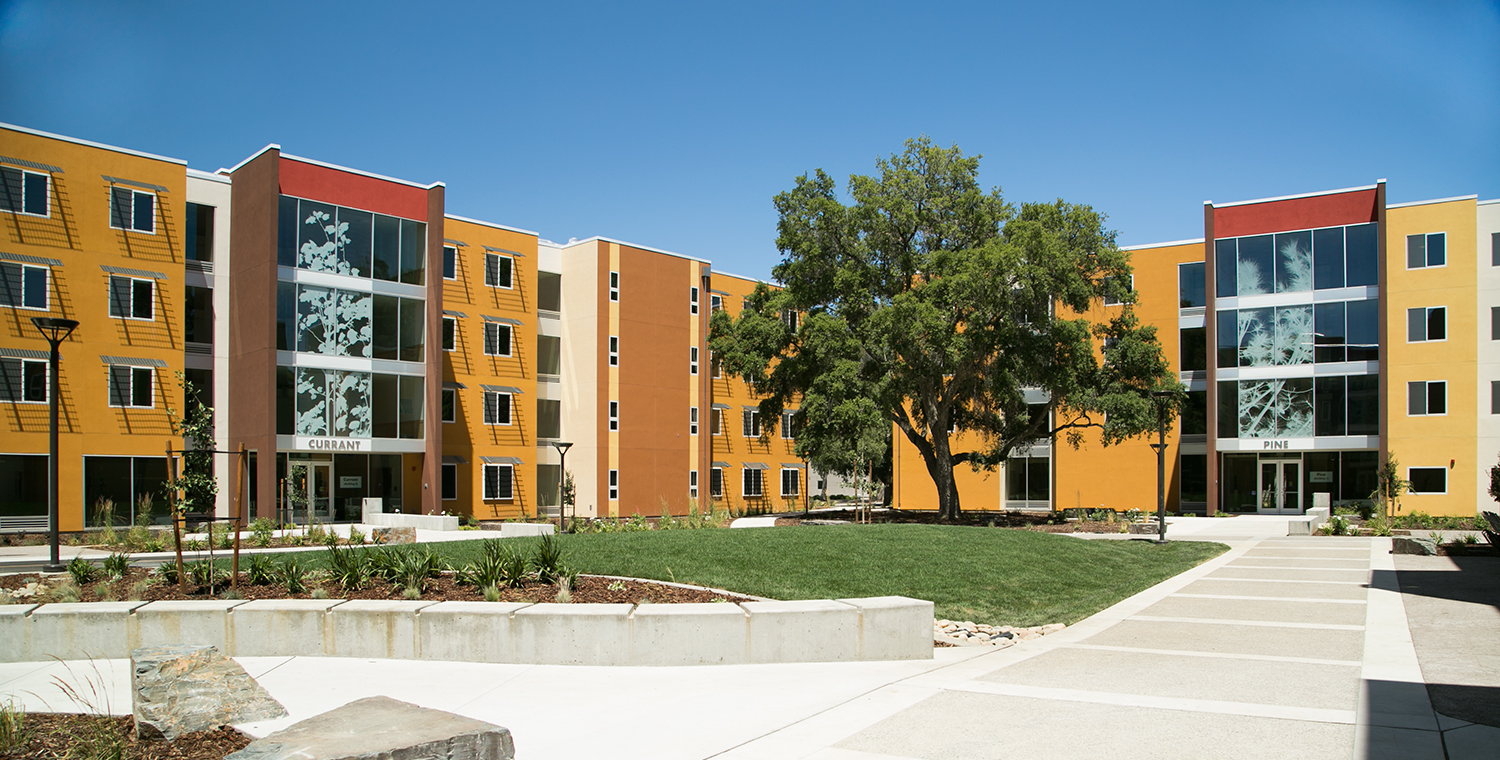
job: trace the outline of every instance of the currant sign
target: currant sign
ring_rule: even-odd
[[[296,443],[297,450],[350,452],[369,451],[368,440],[348,438],[298,437]]]

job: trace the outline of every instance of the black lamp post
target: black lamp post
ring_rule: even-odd
[[[1158,442],[1150,445],[1152,449],[1156,451],[1158,467],[1158,503],[1157,507],[1158,537],[1155,543],[1166,543],[1165,504],[1165,453],[1166,409],[1167,401],[1175,395],[1174,391],[1166,390],[1150,391],[1158,411]]]
[[[50,363],[48,380],[50,413],[49,502],[50,564],[43,566],[43,572],[62,572],[65,568],[60,560],[59,537],[59,385],[60,345],[80,324],[75,320],[46,317],[33,317],[31,321],[50,343]]]
[[[558,488],[558,534],[562,534],[564,530],[564,487],[566,476],[566,453],[574,443],[565,441],[552,441],[551,445],[560,453],[560,468]]]

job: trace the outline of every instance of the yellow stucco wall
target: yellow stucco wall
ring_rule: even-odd
[[[49,311],[0,306],[0,347],[46,352],[49,346],[29,320],[34,315],[76,319],[81,325],[62,346],[59,482],[60,529],[78,530],[84,523],[83,457],[96,455],[164,457],[166,446],[182,447],[169,410],[182,408],[182,394],[176,375],[183,368],[184,250],[186,171],[184,163],[0,127],[0,155],[56,167],[60,172],[49,171],[49,214],[45,217],[0,211],[3,252],[59,260],[63,265],[49,268]],[[108,369],[101,356],[159,360],[167,366],[156,369],[153,408],[122,408],[109,406]],[[1,403],[2,454],[46,454],[49,450],[48,404]],[[167,188],[157,193],[154,234],[110,228],[110,178]],[[157,273],[152,321],[109,316],[109,274],[101,265]]]
[[[1421,512],[1437,515],[1474,515],[1479,496],[1476,492],[1476,414],[1489,412],[1477,408],[1477,343],[1480,324],[1476,293],[1476,200],[1466,199],[1390,208],[1387,213],[1385,282],[1388,303],[1383,305],[1388,323],[1388,383],[1385,401],[1389,414],[1389,450],[1399,462],[1404,477],[1410,467],[1448,467],[1447,494],[1409,494],[1402,496],[1402,513]],[[1407,309],[1439,306],[1447,308],[1447,340],[1412,343],[1407,340]],[[1409,416],[1407,398],[1409,381],[1447,381],[1447,413],[1435,416]],[[1420,269],[1407,269],[1407,235],[1446,232],[1446,265]]]

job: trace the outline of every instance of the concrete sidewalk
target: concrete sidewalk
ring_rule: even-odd
[[[670,668],[597,668],[311,658],[241,658],[241,662],[293,714],[285,720],[242,727],[257,736],[365,696],[384,695],[497,723],[512,729],[520,758],[802,758],[858,760],[995,758],[1314,757],[1488,758],[1500,744],[1500,729],[1436,715],[1422,677],[1445,661],[1441,647],[1419,661],[1387,538],[1254,537],[1235,541],[1230,552],[1105,610],[1065,631],[998,651],[981,648],[938,649],[932,661]],[[32,709],[67,706],[52,679],[93,677],[118,713],[129,711],[129,667],[126,661],[102,661],[95,677],[90,663],[0,665],[0,700],[10,694]],[[1439,599],[1452,619],[1494,614],[1494,608],[1464,599]]]

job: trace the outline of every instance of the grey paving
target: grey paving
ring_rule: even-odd
[[[1200,652],[1273,656],[1284,655],[1319,659],[1352,661],[1362,659],[1364,635],[1361,631],[1268,627],[1251,627],[1228,623],[1181,623],[1131,619],[1124,621],[1089,639],[1089,643],[1107,645],[1178,649]]]
[[[1249,567],[1234,565],[1228,565],[1223,569],[1210,574],[1210,578],[1249,578],[1261,580],[1280,580],[1295,581],[1316,580],[1363,584],[1368,580],[1369,572],[1367,568],[1305,570],[1301,569],[1285,569],[1278,567]]]
[[[1399,555],[1396,559],[1397,575],[1406,604],[1413,643],[1434,709],[1439,713],[1473,723],[1500,727],[1500,557],[1463,557]],[[1500,744],[1495,751],[1500,756]]]
[[[1351,583],[1303,583],[1250,580],[1236,572],[1234,577],[1217,576],[1196,581],[1181,590],[1185,593],[1210,594],[1245,596],[1264,596],[1319,599],[1361,600],[1365,598],[1367,590],[1364,586]]]
[[[1367,611],[1364,604],[1328,604],[1321,600],[1295,601],[1228,600],[1220,598],[1198,598],[1174,596],[1155,603],[1140,613],[1158,617],[1178,617],[1267,621],[1297,623],[1326,623],[1348,625],[1364,625]]]

